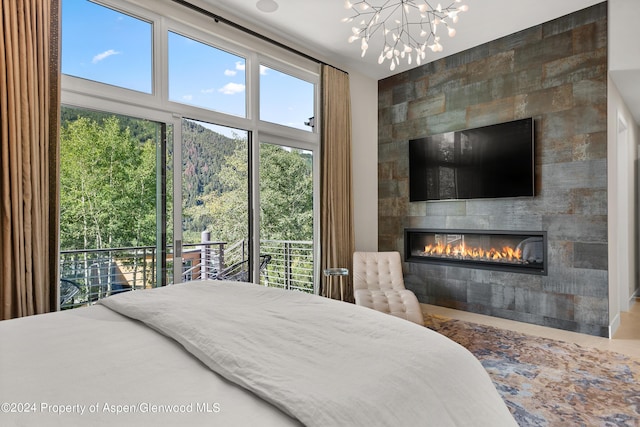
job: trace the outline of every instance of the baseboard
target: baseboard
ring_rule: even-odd
[[[620,317],[620,313],[618,313],[613,320],[609,326],[609,334],[608,339],[612,339],[615,334],[615,333],[620,326],[620,321],[621,321]]]

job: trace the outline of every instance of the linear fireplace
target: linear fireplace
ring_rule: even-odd
[[[462,230],[405,229],[404,237],[405,241],[405,261],[441,264],[472,268],[488,269],[529,274],[547,275],[547,237],[545,231],[506,231]]]

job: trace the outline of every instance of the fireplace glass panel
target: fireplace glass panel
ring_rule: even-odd
[[[410,262],[425,262],[443,264],[452,264],[467,267],[483,268],[534,274],[546,274],[545,266],[546,262],[546,234],[542,232],[516,232],[494,231],[454,230],[412,230],[405,230],[405,252],[406,260]]]

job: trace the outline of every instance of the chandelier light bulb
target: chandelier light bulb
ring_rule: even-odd
[[[361,39],[361,54],[363,58],[370,47],[378,51],[378,63],[382,64],[389,59],[392,72],[400,63],[400,59],[406,60],[409,65],[413,63],[422,64],[426,57],[427,47],[433,52],[442,52],[443,48],[437,35],[437,29],[440,24],[444,25],[450,37],[455,36],[457,30],[450,25],[458,22],[460,13],[468,10],[468,6],[459,4],[462,0],[447,1],[448,6],[444,7],[440,3],[434,8],[428,0],[345,0],[345,8],[350,9],[351,15],[342,22],[360,21],[357,25],[352,27],[352,33],[348,40],[351,44],[356,40]],[[382,48],[374,47],[377,42]]]

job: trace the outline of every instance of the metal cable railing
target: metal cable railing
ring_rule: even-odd
[[[156,248],[152,246],[137,247],[60,251],[60,262],[61,308],[66,309],[90,304],[115,293],[158,286],[157,257]],[[261,268],[260,283],[263,285],[314,293],[313,270],[313,241],[293,241],[263,240],[261,244],[262,255],[269,255],[269,262]],[[199,243],[183,245],[182,281],[213,279],[226,267],[234,263],[245,261],[248,255],[248,246],[244,239],[228,246],[223,242],[204,241]],[[172,251],[167,250],[167,270],[160,274],[165,274],[170,284],[174,269]]]

